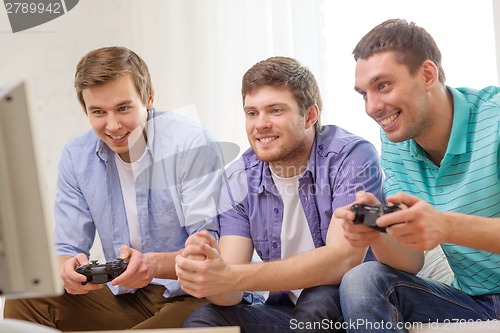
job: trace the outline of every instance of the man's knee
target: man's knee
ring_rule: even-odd
[[[344,309],[348,304],[357,307],[369,307],[373,305],[365,303],[366,295],[385,295],[388,289],[392,288],[393,283],[399,281],[404,277],[404,273],[385,265],[375,261],[371,261],[362,264],[353,268],[344,275],[339,288],[341,304]]]
[[[215,305],[211,304],[207,304],[200,307],[188,316],[184,323],[184,327],[204,327],[227,326],[223,324],[224,318],[220,312],[220,308]]]
[[[22,309],[24,309],[25,305],[22,300],[14,299],[6,299],[5,302],[4,306],[3,313],[4,318],[15,319],[22,319],[26,320],[23,318],[23,313]]]
[[[376,286],[380,280],[388,280],[390,268],[376,261],[369,261],[371,262],[366,262],[353,268],[346,273],[342,279],[340,287],[340,293],[342,294],[345,292],[360,290],[366,288],[371,289],[375,284]]]
[[[327,286],[320,286],[304,289],[301,294],[294,309],[292,316],[295,320],[303,322],[316,322],[320,323],[321,321],[328,320],[336,321],[341,320],[341,315],[339,293],[339,286],[329,285]]]
[[[14,299],[6,300],[4,306],[4,312],[3,314],[4,318],[15,319],[37,323],[52,327],[56,327],[52,320],[49,313],[48,306],[44,298],[32,299],[26,298],[28,299]]]

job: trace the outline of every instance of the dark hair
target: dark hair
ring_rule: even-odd
[[[446,79],[444,71],[441,65],[441,53],[436,43],[430,34],[424,29],[418,26],[413,22],[409,23],[403,19],[390,19],[376,26],[360,40],[353,51],[353,55],[356,61],[360,58],[365,60],[377,52],[386,51],[394,51],[398,62],[407,66],[411,74],[415,73],[425,60],[431,60],[437,67],[439,71],[439,80],[443,85]]]
[[[319,111],[319,115],[321,114],[322,104],[319,88],[316,80],[311,71],[296,60],[288,57],[272,57],[257,63],[248,70],[244,75],[242,81],[242,97],[244,102],[246,95],[258,88],[264,86],[269,86],[290,89],[300,107],[300,112],[303,116],[306,110],[313,105],[317,104]],[[320,116],[314,125],[317,132],[321,129]]]
[[[76,68],[75,79],[75,87],[78,98],[86,113],[86,109],[82,94],[82,90],[114,81],[126,74],[130,74],[143,103],[147,105],[150,98],[154,93],[150,75],[146,64],[137,54],[125,47],[104,47],[89,52],[81,58]]]

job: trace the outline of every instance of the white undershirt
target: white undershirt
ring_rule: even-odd
[[[118,154],[115,154],[115,159],[120,181],[126,214],[127,218],[130,237],[130,241],[131,247],[140,251],[141,251],[141,236],[137,210],[136,196],[135,181],[132,166],[132,164],[124,161],[120,158]]]
[[[315,248],[311,233],[307,221],[302,204],[301,204],[298,192],[299,183],[299,179],[303,174],[288,178],[284,178],[277,176],[271,169],[272,177],[283,201],[283,219],[281,233],[280,237],[281,241],[281,259],[285,259],[304,252],[311,250]],[[289,293],[290,300],[295,304],[302,290],[291,290]]]

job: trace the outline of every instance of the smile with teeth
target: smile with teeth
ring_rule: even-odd
[[[119,140],[123,139],[126,135],[126,134],[117,136],[109,135],[108,136],[114,140]]]
[[[260,141],[262,143],[268,143],[273,141],[279,137],[268,137],[264,138],[261,138],[257,140]]]
[[[399,113],[398,113],[390,116],[379,121],[379,123],[383,126],[387,126],[393,123],[399,115]]]

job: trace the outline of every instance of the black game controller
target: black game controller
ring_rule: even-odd
[[[355,218],[353,222],[354,224],[358,224],[362,223],[373,228],[382,232],[386,232],[386,228],[378,226],[376,223],[377,218],[385,214],[397,211],[401,209],[397,203],[391,206],[387,206],[377,205],[374,206],[361,204],[355,204],[351,206],[351,210],[355,213]]]
[[[80,283],[85,286],[88,283],[98,284],[102,284],[110,281],[117,277],[125,271],[127,264],[123,259],[117,257],[117,260],[108,262],[104,264],[99,264],[97,260],[93,260],[90,264],[78,266],[75,269],[76,272],[84,275],[87,277],[87,281]]]

